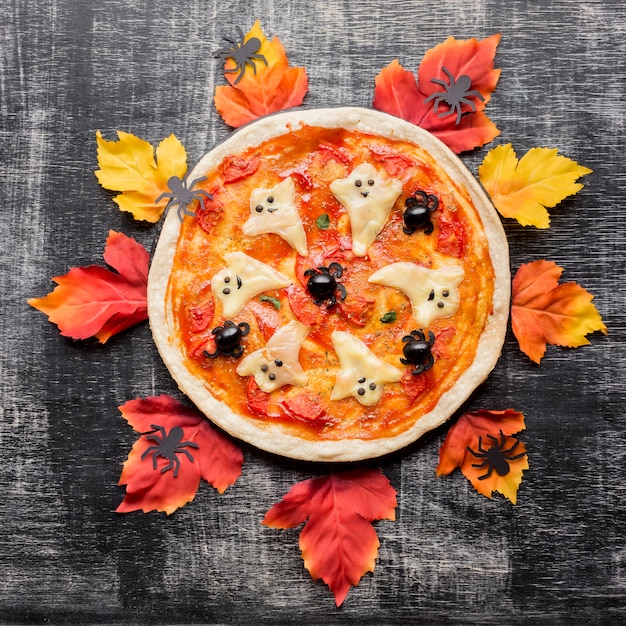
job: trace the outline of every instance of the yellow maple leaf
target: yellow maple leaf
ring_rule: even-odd
[[[531,148],[519,161],[510,143],[496,147],[489,151],[479,169],[479,179],[502,216],[515,219],[523,226],[529,225],[544,229],[550,227],[550,218],[546,207],[551,208],[555,206],[568,196],[575,194],[584,186],[576,182],[578,178],[593,171],[562,155],[557,154],[559,150],[548,148]]]
[[[118,141],[106,141],[97,130],[97,156],[100,169],[95,171],[98,181],[105,189],[122,192],[113,198],[121,210],[130,212],[135,219],[156,223],[160,218],[169,200],[164,197],[157,205],[154,201],[164,193],[169,192],[168,181],[172,176],[183,178],[187,170],[187,157],[185,148],[173,134],[161,141],[155,150],[150,143],[131,134],[117,130]]]

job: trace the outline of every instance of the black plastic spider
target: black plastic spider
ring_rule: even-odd
[[[252,66],[254,74],[256,74],[255,60],[260,60],[264,62],[267,67],[268,63],[264,55],[258,53],[261,46],[261,42],[257,37],[252,37],[245,41],[245,37],[241,29],[237,27],[239,39],[237,40],[224,36],[223,38],[232,45],[224,48],[216,52],[215,56],[220,57],[225,60],[227,58],[232,58],[236,65],[233,69],[224,70],[224,73],[233,73],[240,72],[234,83],[235,85],[243,78],[247,64]]]
[[[403,215],[404,224],[403,231],[407,234],[412,234],[419,228],[424,228],[424,234],[430,234],[433,232],[434,227],[429,215],[439,207],[439,199],[434,194],[429,194],[423,190],[418,190],[406,199],[405,204],[406,208]]]
[[[195,213],[188,208],[193,201],[205,198],[212,200],[213,198],[209,193],[203,190],[193,190],[195,185],[205,180],[205,177],[195,179],[187,186],[183,180],[176,176],[173,176],[168,179],[168,186],[171,191],[162,193],[155,201],[156,205],[164,198],[170,198],[166,206],[166,211],[172,204],[178,204],[178,216],[181,221],[183,220],[183,214],[195,217]]]
[[[338,297],[341,301],[345,300],[347,294],[344,286],[336,281],[343,275],[343,268],[339,263],[333,262],[328,267],[320,266],[315,269],[308,269],[304,272],[304,276],[309,276],[306,287],[309,293],[315,298],[314,303],[318,306],[328,300],[327,308],[330,308],[336,304]]]
[[[239,359],[243,352],[243,347],[241,344],[241,339],[248,334],[250,329],[249,324],[243,322],[236,324],[230,320],[226,320],[223,325],[215,328],[211,331],[214,336],[216,347],[215,352],[211,353],[205,350],[204,355],[210,358],[215,358],[221,355],[232,356]]]
[[[173,468],[174,468],[173,476],[177,477],[180,467],[180,461],[177,454],[181,453],[186,455],[192,463],[195,459],[185,447],[198,448],[198,444],[190,441],[181,441],[184,434],[183,428],[179,426],[175,426],[167,433],[163,426],[150,424],[154,431],[159,431],[161,436],[154,434],[147,436],[148,440],[154,441],[156,445],[152,445],[145,450],[141,457],[142,461],[147,455],[152,455],[153,469],[157,470],[157,460],[159,456],[169,461],[168,465],[161,469],[161,473],[164,473]]]
[[[404,344],[403,349],[404,358],[400,358],[401,362],[406,365],[413,365],[417,366],[411,372],[412,375],[416,375],[431,369],[434,363],[434,358],[431,352],[431,348],[435,340],[435,334],[431,331],[428,332],[428,339],[426,339],[425,333],[421,330],[412,330],[409,335],[404,336],[402,340]]]
[[[457,115],[456,124],[459,124],[462,114],[462,104],[466,104],[470,106],[472,112],[476,112],[476,107],[475,103],[468,99],[468,96],[474,96],[484,102],[484,97],[477,90],[470,90],[471,84],[471,78],[467,75],[461,75],[455,82],[454,75],[445,67],[441,67],[449,79],[449,83],[439,79],[431,79],[431,82],[438,84],[444,87],[444,92],[436,92],[425,98],[424,103],[434,99],[434,105],[433,110],[436,114],[440,103],[444,102],[450,107],[449,111],[438,114],[439,118],[456,113]]]
[[[474,451],[468,445],[467,450],[477,458],[486,459],[481,463],[472,464],[473,467],[481,468],[487,466],[487,472],[477,478],[481,481],[490,477],[494,469],[499,476],[504,476],[509,473],[510,469],[509,461],[513,461],[522,458],[527,452],[523,452],[516,455],[513,454],[520,443],[518,439],[509,449],[504,449],[507,438],[500,430],[501,437],[499,443],[497,438],[489,434],[485,435],[494,442],[491,447],[487,449],[483,449],[482,444],[482,437],[479,437],[478,444],[478,452]]]

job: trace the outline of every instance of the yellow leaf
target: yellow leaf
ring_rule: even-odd
[[[118,141],[106,141],[97,130],[97,156],[100,169],[95,171],[98,181],[105,189],[122,192],[113,198],[121,210],[131,212],[134,218],[154,223],[159,220],[167,204],[167,198],[162,199],[157,206],[155,200],[164,193],[169,192],[168,181],[172,176],[183,178],[187,170],[187,157],[185,149],[175,136],[171,135],[160,142],[156,150],[156,159],[153,146],[148,142],[128,133],[117,131]]]
[[[543,229],[548,228],[550,224],[549,214],[546,207],[551,208],[555,206],[568,196],[576,193],[584,186],[576,182],[578,178],[592,171],[563,156],[557,154],[558,149],[542,148],[531,148],[519,161],[510,143],[490,150],[479,169],[479,179],[502,216],[515,219],[523,226],[531,225]]]

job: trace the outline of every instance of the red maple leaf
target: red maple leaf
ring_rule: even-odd
[[[121,233],[110,231],[104,250],[103,259],[117,272],[98,266],[93,266],[71,268],[67,274],[51,279],[58,284],[48,296],[27,300],[30,305],[46,314],[51,322],[57,325],[61,335],[77,339],[97,338],[103,344],[112,336],[147,319],[147,281],[149,254],[141,244]]]
[[[171,396],[161,395],[142,399],[132,400],[119,407],[123,416],[136,432],[142,435],[133,446],[120,476],[119,485],[126,485],[126,495],[116,511],[122,513],[138,510],[145,512],[156,510],[169,514],[193,500],[202,478],[222,494],[240,475],[243,462],[242,450],[213,427],[208,420],[194,409],[184,405]]]
[[[570,347],[577,347],[589,344],[587,334],[597,331],[607,334],[607,329],[598,311],[592,302],[593,296],[575,282],[558,283],[563,269],[551,261],[539,260],[521,266],[513,279],[511,317],[512,329],[522,351],[535,363],[539,363],[544,355],[548,344]]]
[[[367,571],[373,572],[378,551],[379,541],[371,522],[375,520],[395,520],[396,492],[387,479],[379,470],[359,468],[314,479],[309,479],[294,485],[284,498],[267,512],[262,524],[279,529],[291,528],[306,522],[300,534],[299,542],[305,566],[315,580],[322,579],[333,592],[337,606],[342,604],[351,586],[356,586]]]
[[[374,107],[411,122],[431,132],[457,153],[481,146],[495,138],[500,132],[483,111],[498,81],[500,70],[493,68],[495,52],[501,36],[497,34],[480,41],[476,39],[460,40],[451,37],[426,53],[419,67],[417,79],[413,73],[403,68],[397,59],[384,68],[375,79]],[[458,109],[443,98],[456,84],[467,102],[462,102],[457,97]]]
[[[451,428],[439,452],[440,460],[437,469],[437,476],[448,475],[458,467],[478,492],[491,499],[493,491],[501,493],[515,505],[518,487],[522,480],[523,470],[528,469],[528,461],[524,444],[512,436],[525,428],[523,414],[512,409],[501,411],[482,410],[464,413]]]

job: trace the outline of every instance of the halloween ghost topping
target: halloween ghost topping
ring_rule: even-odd
[[[380,359],[362,342],[356,337],[345,331],[334,331],[330,336],[340,361],[340,369],[330,399],[337,400],[352,396],[360,403],[365,406],[373,406],[381,399],[385,384],[397,382],[403,377],[403,371]]]
[[[265,347],[255,351],[243,359],[235,371],[241,376],[253,375],[260,390],[269,393],[287,384],[296,385],[305,385],[308,379],[300,364],[298,359],[301,346],[309,331],[309,327],[292,319],[288,324],[281,328],[270,338]]]
[[[402,190],[402,185],[400,181],[395,179],[383,179],[371,164],[363,163],[354,169],[346,178],[334,180],[330,185],[330,189],[339,202],[346,208],[351,223],[352,239],[352,251],[357,256],[365,256],[368,248],[383,228],[388,218],[391,209]]]
[[[222,315],[226,318],[232,318],[255,296],[263,292],[288,286],[291,282],[286,276],[266,264],[251,257],[242,252],[233,252],[223,255],[228,266],[216,273],[211,280],[211,285],[213,293],[222,306]]]
[[[301,256],[306,256],[308,251],[305,233],[301,218],[295,205],[295,187],[292,178],[288,177],[271,189],[258,188],[253,190],[250,197],[250,216],[242,228],[244,234],[252,236],[267,233],[277,234],[290,244]]]
[[[465,274],[463,268],[459,266],[448,266],[438,269],[429,269],[410,262],[398,262],[385,266],[368,277],[368,282],[396,288],[406,294],[410,301],[414,318],[419,326],[426,327],[435,319],[450,317],[457,311],[460,301],[458,286],[463,279]]]

